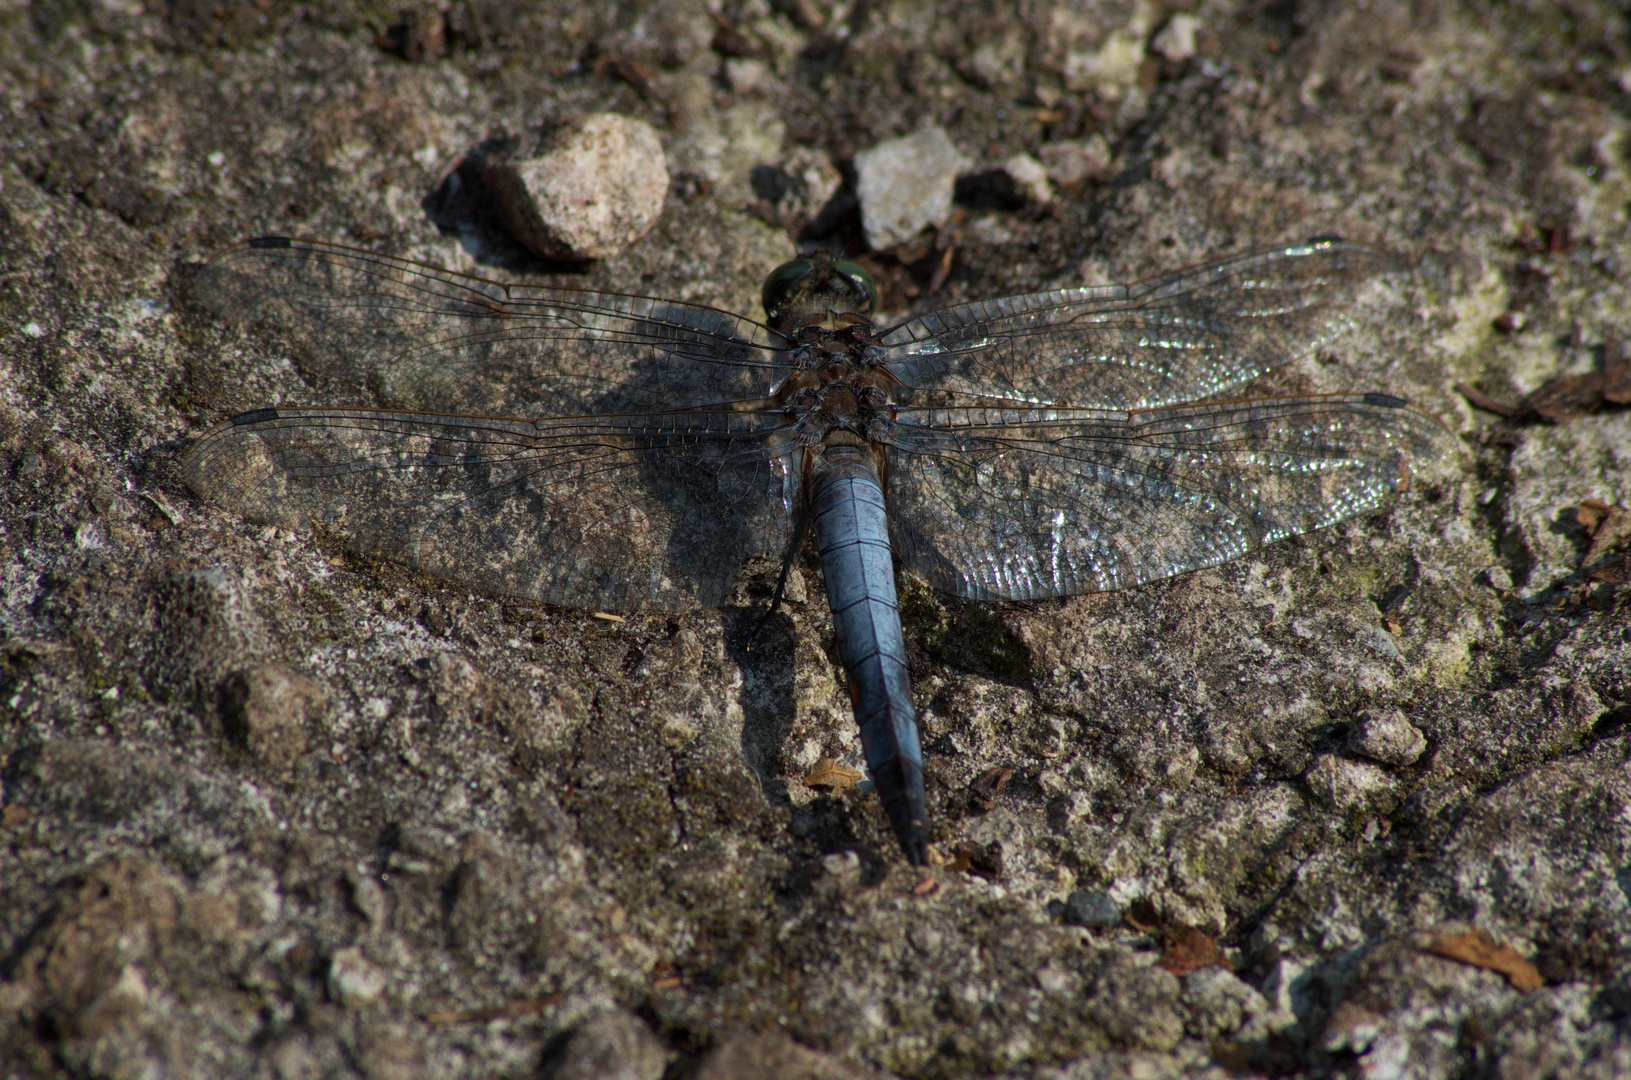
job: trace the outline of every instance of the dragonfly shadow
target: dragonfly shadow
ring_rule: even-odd
[[[792,729],[796,714],[797,688],[794,665],[796,628],[787,613],[779,611],[766,617],[763,607],[731,607],[724,609],[726,652],[742,673],[742,683],[737,700],[743,711],[741,746],[744,763],[755,776],[767,801],[775,806],[791,806],[791,796],[786,778],[779,776],[781,749]]]

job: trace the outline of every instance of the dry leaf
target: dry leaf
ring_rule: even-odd
[[[1490,396],[1465,383],[1457,383],[1455,389],[1473,406],[1500,416],[1510,418],[1518,411],[1518,407]]]
[[[1523,991],[1538,989],[1545,983],[1536,967],[1507,944],[1497,943],[1486,933],[1478,930],[1437,938],[1425,949],[1430,953],[1451,960],[1503,974],[1514,988]]]
[[[1605,377],[1602,371],[1554,377],[1526,397],[1519,407],[1519,413],[1532,413],[1547,420],[1556,421],[1584,418],[1602,406]]]
[[[970,784],[971,802],[974,808],[982,812],[989,811],[994,807],[996,794],[1000,792],[1014,773],[1014,769],[1001,767],[992,767]]]
[[[1231,962],[1219,951],[1215,937],[1191,927],[1176,927],[1174,937],[1163,953],[1157,966],[1176,975],[1183,976],[1205,967],[1218,966],[1228,970],[1233,970]]]
[[[836,759],[824,757],[817,761],[802,781],[808,787],[813,789],[824,788],[834,791],[844,791],[853,788],[865,776],[861,771],[841,766]]]
[[[658,960],[654,966],[652,974],[652,985],[654,989],[663,990],[681,987],[682,983],[678,970],[673,963],[667,960]]]
[[[1581,567],[1589,564],[1608,551],[1631,540],[1631,512],[1622,507],[1611,505],[1596,499],[1583,500],[1576,509],[1577,520],[1586,530],[1591,540],[1590,548],[1582,560]]]
[[[1624,584],[1631,579],[1631,557],[1621,559],[1618,563],[1611,563],[1599,568],[1588,575],[1588,579],[1611,585],[1617,585]]]

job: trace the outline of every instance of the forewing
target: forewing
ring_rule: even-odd
[[[944,590],[979,599],[1026,599],[1119,589],[1226,561],[1280,538],[1313,530],[1369,510],[1406,483],[1414,468],[1449,452],[1449,436],[1435,421],[1385,394],[1262,399],[1181,406],[1128,413],[1051,409],[950,409],[903,413],[889,461],[889,499],[896,557]]]
[[[340,245],[265,237],[223,252],[198,269],[192,280],[193,297],[228,323],[269,323],[296,351],[308,368],[372,390],[385,403],[406,408],[517,415],[647,411],[703,406],[762,397],[785,376],[781,351],[766,327],[721,311],[683,303],[584,290],[507,285]]]
[[[722,603],[742,562],[753,555],[781,555],[788,545],[796,485],[777,449],[780,416],[723,412],[524,421],[470,416],[330,409],[264,409],[239,416],[207,432],[183,457],[184,477],[196,493],[255,520],[298,527],[307,521],[326,523],[349,547],[493,593],[518,595],[580,609],[679,611]]]
[[[983,398],[1107,409],[1142,409],[1226,395],[1276,366],[1326,345],[1350,328],[1346,310],[1359,286],[1387,267],[1387,257],[1371,249],[1337,240],[1322,240],[1253,253],[1137,284],[1056,290],[962,305],[920,317],[890,331],[884,340],[887,367],[907,388]]]

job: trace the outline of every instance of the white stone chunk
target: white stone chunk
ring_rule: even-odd
[[[386,973],[366,958],[361,948],[352,946],[337,950],[331,958],[328,979],[331,996],[347,1007],[355,1007],[369,1004],[381,998],[386,986]]]
[[[1002,169],[1013,181],[1019,191],[1023,193],[1028,201],[1035,204],[1046,204],[1052,200],[1053,194],[1046,167],[1032,155],[1020,153],[1007,158],[1002,164]]]
[[[1397,710],[1362,713],[1349,736],[1349,748],[1352,752],[1385,764],[1404,766],[1412,764],[1420,757],[1426,746],[1426,737]]]
[[[1040,159],[1051,182],[1065,187],[1076,188],[1109,172],[1112,154],[1108,143],[1102,135],[1096,133],[1083,140],[1065,140],[1044,145],[1039,152]]]
[[[663,210],[669,179],[664,153],[656,132],[645,122],[609,112],[587,116],[552,133],[539,153],[526,159],[511,158],[488,163],[483,176],[504,224],[519,241],[541,257],[582,261],[610,256],[625,249],[651,229]]]
[[[886,249],[911,238],[929,225],[942,225],[950,216],[955,179],[973,163],[953,145],[943,128],[931,126],[905,137],[883,142],[856,155],[857,189],[867,241],[874,250]]]
[[[1181,13],[1173,16],[1151,42],[1151,50],[1168,61],[1177,64],[1188,60],[1196,54],[1196,37],[1201,24],[1199,19],[1189,14]]]

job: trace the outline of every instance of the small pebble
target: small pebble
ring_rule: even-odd
[[[1425,735],[1396,710],[1359,713],[1358,722],[1350,732],[1348,745],[1351,752],[1390,765],[1407,766],[1419,759],[1426,746]],[[1506,587],[1512,587],[1509,578]]]
[[[1102,135],[1094,134],[1083,140],[1067,140],[1045,144],[1038,153],[1049,180],[1064,187],[1078,187],[1107,173],[1111,163],[1111,153],[1108,143]]]
[[[338,950],[331,958],[328,976],[328,984],[332,998],[349,1008],[370,1004],[382,997],[386,984],[385,972],[366,958],[361,948],[352,946]]]
[[[504,224],[516,239],[541,257],[576,261],[603,258],[622,251],[649,231],[662,212],[669,180],[663,148],[655,131],[641,120],[603,112],[546,131],[532,155],[489,161],[482,174]]]
[[[906,137],[886,141],[855,155],[857,191],[867,241],[874,250],[883,250],[909,239],[930,225],[940,226],[950,217],[955,179],[973,163],[953,145],[943,128],[932,125]]]
[[[1016,154],[1006,159],[1001,167],[1030,204],[1044,205],[1052,200],[1053,194],[1046,168],[1035,158],[1027,154]]]
[[[1181,13],[1173,16],[1151,42],[1151,50],[1172,64],[1182,63],[1192,58],[1196,52],[1196,38],[1201,22],[1193,15]]]
[[[860,871],[860,862],[858,854],[852,850],[829,853],[821,858],[822,866],[825,872],[835,878],[846,879],[857,877]]]
[[[1513,579],[1505,567],[1499,566],[1492,566],[1486,570],[1484,576],[1489,586],[1499,592],[1506,592],[1514,587]]]
[[[325,706],[326,696],[312,680],[273,663],[235,672],[223,683],[222,714],[226,732],[255,756],[273,768],[286,768],[305,754],[308,747],[306,721]]]
[[[668,1051],[644,1022],[629,1013],[619,1010],[604,1013],[580,1026],[567,1040],[547,1074],[555,1080],[661,1080],[668,1063]]]
[[[1113,929],[1122,925],[1122,915],[1118,906],[1104,893],[1093,891],[1075,891],[1069,895],[1064,904],[1063,919],[1066,924],[1097,930]]]
[[[1315,798],[1330,808],[1342,812],[1366,807],[1385,798],[1393,789],[1393,783],[1386,771],[1373,764],[1332,755],[1322,755],[1304,772],[1304,779]]]

